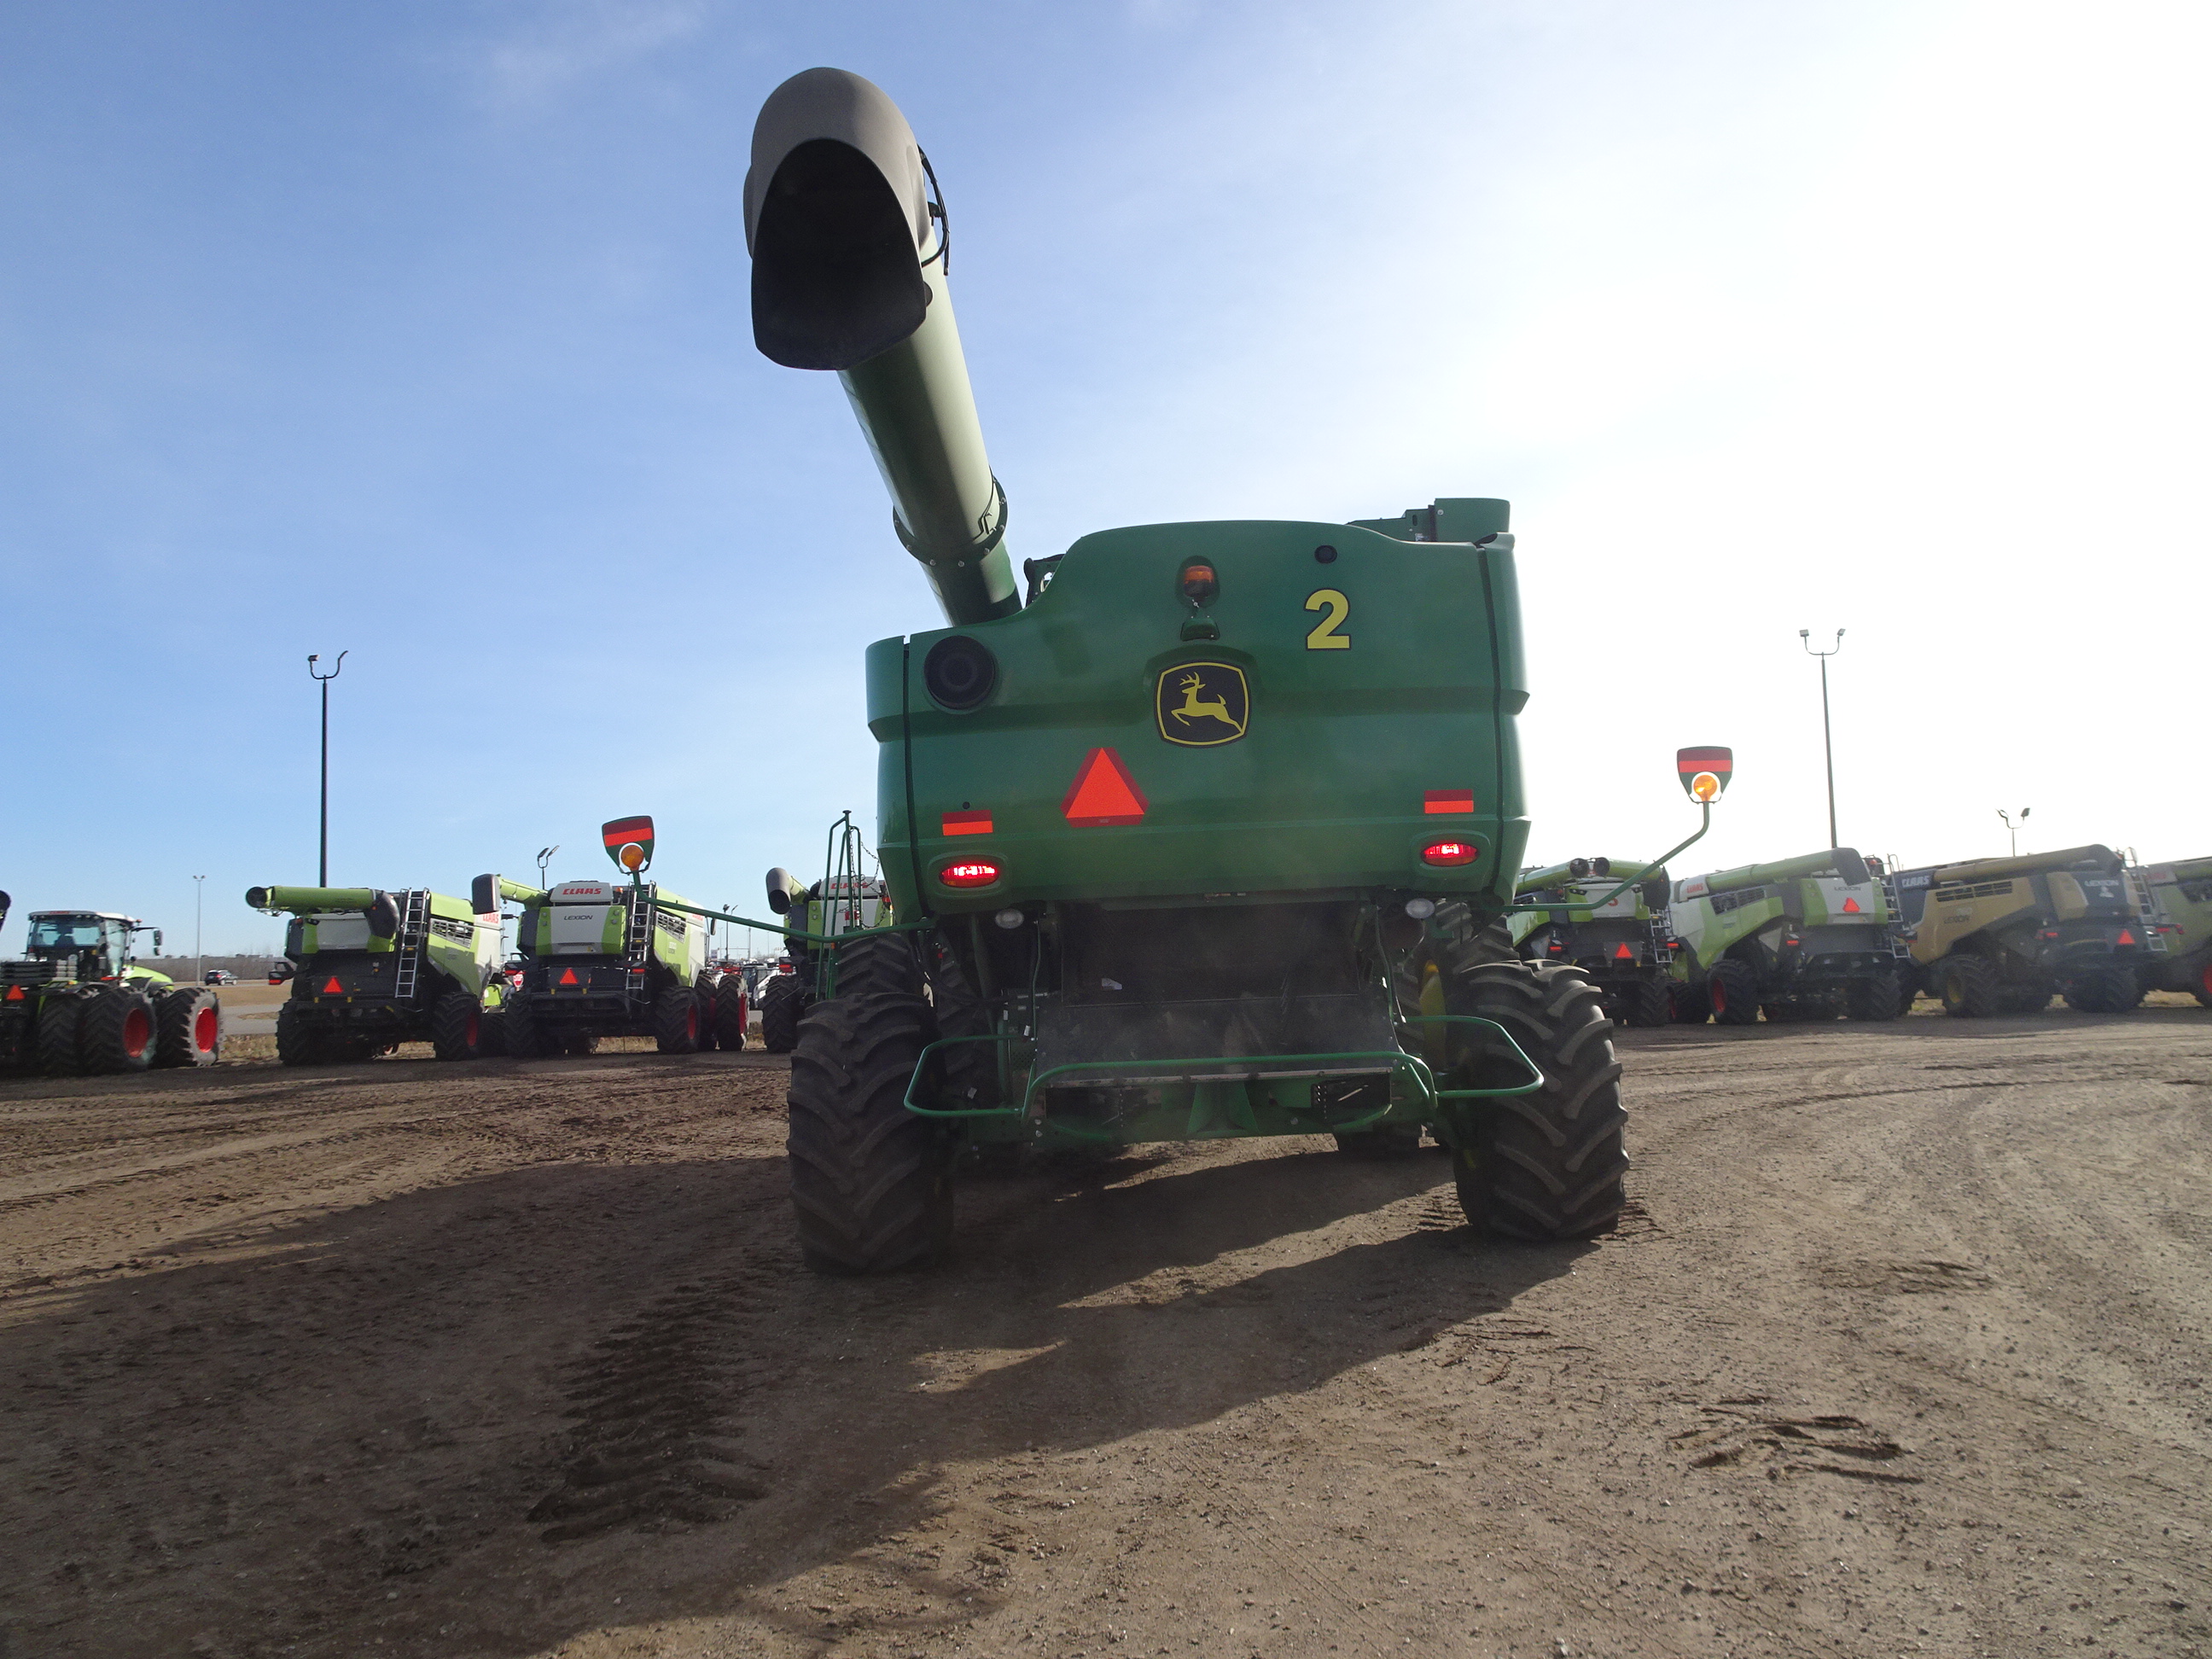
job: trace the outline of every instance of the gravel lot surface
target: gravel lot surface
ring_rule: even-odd
[[[761,1054],[275,1067],[0,1085],[0,1656],[870,1655],[2197,1655],[2212,1637],[2212,1014],[2162,1008],[2130,1015],[1621,1033],[1636,1167],[1620,1233],[1574,1247],[1506,1247],[1468,1234],[1441,1154],[1380,1164],[1284,1139],[1147,1149],[1107,1165],[969,1182],[955,1262],[929,1274],[838,1282],[802,1270],[787,1224],[779,1061]]]

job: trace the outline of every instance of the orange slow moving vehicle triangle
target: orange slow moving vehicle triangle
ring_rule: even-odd
[[[330,976],[323,990],[323,994],[338,994],[343,993],[343,988],[338,978],[334,975]]]
[[[1843,908],[1843,914],[1861,914],[1861,907],[1856,899],[1847,896]]]
[[[1062,803],[1063,816],[1074,826],[1133,825],[1142,821],[1148,804],[1115,750],[1103,747],[1090,750]]]

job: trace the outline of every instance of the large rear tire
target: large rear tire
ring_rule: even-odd
[[[719,1036],[715,1016],[716,1012],[715,993],[721,975],[713,970],[702,970],[693,984],[693,992],[699,1003],[700,1017],[696,1046],[699,1052],[711,1052],[718,1046]]]
[[[1668,983],[1657,979],[1632,981],[1618,987],[1613,998],[1617,1017],[1625,1024],[1634,1029],[1652,1029],[1669,1023],[1671,1010]]]
[[[1940,980],[1941,995],[1946,1014],[1954,1018],[1989,1018],[2000,1012],[2000,982],[1995,966],[1978,956],[1968,955],[1954,956],[1943,964]]]
[[[803,975],[779,974],[769,978],[763,988],[761,1011],[763,1045],[770,1053],[792,1053],[796,1044],[800,1018],[812,1000]]]
[[[279,1062],[289,1066],[320,1063],[326,1058],[323,1037],[307,1023],[296,1006],[289,1002],[280,1007],[276,1021],[276,1044]]]
[[[684,1054],[696,1052],[701,1021],[701,1000],[691,987],[669,985],[656,996],[652,1012],[657,1050],[663,1054]]]
[[[2191,988],[2191,994],[2202,1006],[2212,1008],[2212,957],[2208,957],[2197,971]]]
[[[533,1004],[527,995],[510,996],[503,1009],[508,1056],[518,1059],[534,1059],[549,1055],[556,1050],[544,1027],[538,1018]]]
[[[1668,1017],[1671,1023],[1685,1024],[1705,1024],[1712,1015],[1710,997],[1704,985],[1694,985],[1680,981],[1668,981],[1667,987],[1668,996]]]
[[[1880,970],[1870,975],[1851,981],[1847,990],[1845,1012],[1850,1020],[1866,1022],[1891,1021],[1899,1017],[1903,1011],[1900,987],[1893,972]]]
[[[2008,1015],[2033,1015],[2044,1012],[2049,1005],[2051,993],[2046,986],[2000,987],[1997,997],[1998,1012]]]
[[[142,1073],[150,1067],[158,1045],[156,1014],[150,998],[134,988],[118,984],[105,987],[81,1006],[78,1045],[82,1071],[94,1074]]]
[[[430,1038],[436,1058],[441,1060],[474,1060],[483,1056],[482,1027],[484,1017],[479,1000],[465,991],[454,988],[441,994],[434,1006],[430,1022]]]
[[[202,987],[179,986],[162,993],[156,1005],[157,1032],[155,1066],[164,1067],[198,1067],[213,1065],[218,1057],[221,1037],[221,1020],[218,998],[214,991]]]
[[[904,1094],[933,1030],[929,1006],[919,996],[892,993],[837,997],[814,1006],[799,1023],[789,1091],[788,1159],[799,1243],[806,1264],[818,1273],[848,1274],[883,1272],[932,1263],[947,1249],[952,1222],[951,1142],[936,1126],[905,1110]]]
[[[836,950],[834,995],[838,998],[877,994],[921,994],[924,971],[908,934],[867,935],[842,945]]]
[[[76,1075],[82,1069],[78,1043],[82,1000],[72,994],[57,994],[41,999],[35,1037],[38,1069],[49,1075]]]
[[[746,1046],[750,1013],[743,975],[733,973],[724,975],[715,988],[714,999],[715,1034],[719,1047],[725,1052],[741,1052]]]
[[[1733,957],[1717,963],[1705,986],[1716,1024],[1739,1026],[1754,1024],[1759,1017],[1759,976],[1750,964]]]
[[[1450,1012],[1485,1016],[1504,1028],[1543,1073],[1543,1087],[1529,1094],[1473,1101],[1461,1121],[1454,1159],[1458,1196],[1469,1223],[1480,1230],[1526,1240],[1583,1238],[1611,1230],[1624,1207],[1624,1113],[1609,1021],[1595,989],[1577,968],[1493,962],[1456,972],[1445,985]],[[1526,1073],[1504,1045],[1490,1036],[1453,1075],[1471,1074],[1477,1087],[1509,1086],[1527,1081]]]
[[[2131,967],[2119,964],[2101,964],[2075,974],[2062,988],[2066,1002],[2076,1011],[2094,1013],[2117,1013],[2132,1011],[2141,1001],[2145,993]]]

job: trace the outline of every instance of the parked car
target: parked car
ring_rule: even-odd
[[[207,985],[216,986],[236,983],[237,976],[229,971],[219,969],[211,969],[205,972],[203,982]]]

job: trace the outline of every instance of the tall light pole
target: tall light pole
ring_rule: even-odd
[[[1820,659],[1820,675],[1830,834],[1828,845],[1832,848],[1838,844],[1832,759],[1832,748],[1826,662],[1828,658],[1838,653],[1844,630],[1839,628],[1830,649],[1825,652],[1814,650],[1809,644],[1809,630],[1800,629],[1801,642],[1807,652]]]
[[[205,977],[202,942],[202,930],[203,904],[204,874],[192,876],[196,884],[195,905],[195,981],[204,984]]]
[[[550,858],[560,850],[559,844],[554,844],[540,850],[536,859],[540,876],[540,888],[544,889],[546,884],[546,872]]]
[[[315,665],[319,659],[319,653],[310,653],[307,661],[311,676],[321,687],[321,741],[320,809],[319,852],[319,886],[328,887],[327,852],[328,806],[328,684],[341,673],[346,651],[341,651],[331,673],[324,675],[316,672]]]
[[[2005,823],[2008,833],[2009,855],[2016,857],[2017,850],[2016,836],[2018,828],[2023,825],[2032,809],[2027,806],[2020,810],[2018,823],[2014,819],[2005,809],[1997,809],[1997,815]]]

